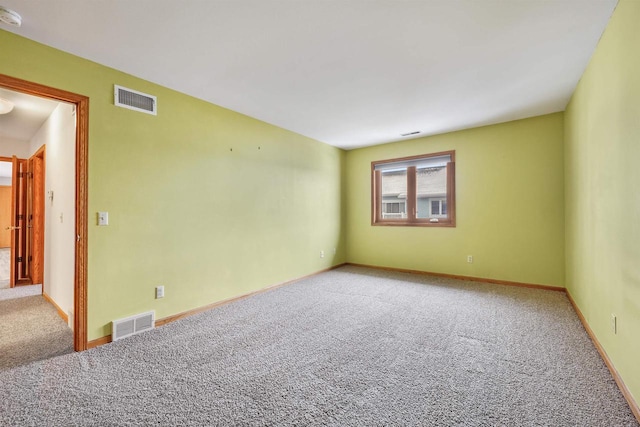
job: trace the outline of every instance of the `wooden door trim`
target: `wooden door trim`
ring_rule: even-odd
[[[28,228],[27,227],[27,206],[29,199],[29,186],[28,182],[29,160],[17,160],[16,172],[20,174],[12,181],[16,182],[17,195],[13,198],[17,208],[16,210],[17,216],[15,220],[18,229],[14,231],[16,239],[15,246],[19,250],[18,259],[14,258],[15,265],[20,267],[15,270],[15,286],[31,285],[32,281],[27,268],[28,262],[27,257],[28,253],[29,241],[27,237]],[[22,261],[18,261],[21,257]]]
[[[11,157],[12,169],[12,183],[10,215],[10,220],[9,227],[11,228],[10,243],[10,288],[16,287],[16,267],[15,263],[16,239],[14,227],[16,222],[16,203],[18,168],[19,161],[15,155]]]
[[[31,213],[35,221],[36,219],[41,227],[40,232],[40,239],[36,239],[36,227],[32,227],[31,244],[29,254],[34,254],[37,252],[40,256],[36,259],[35,255],[33,261],[29,265],[30,276],[33,283],[41,282],[41,292],[45,296],[44,287],[44,238],[46,229],[45,226],[45,211],[46,157],[46,144],[44,144],[28,159],[34,167],[32,171],[33,174],[32,205]],[[42,168],[40,174],[40,178],[42,181],[42,191],[40,195],[42,199],[42,206],[36,206],[35,202],[36,198],[36,191],[35,180],[36,176],[35,171],[35,158],[39,158],[42,162]],[[33,268],[34,264],[38,265],[40,270],[40,275],[34,276],[35,269]]]
[[[30,159],[34,157],[42,157],[44,158],[46,151],[46,144],[43,144],[30,158]]]
[[[74,350],[79,351],[87,350],[87,272],[88,250],[87,240],[88,222],[88,182],[89,98],[83,95],[78,94],[2,74],[0,74],[0,87],[32,95],[74,104],[76,109],[76,238],[74,289]]]

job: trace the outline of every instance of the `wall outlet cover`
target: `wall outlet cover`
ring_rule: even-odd
[[[98,226],[107,226],[109,222],[108,212],[98,212],[97,216],[98,220]]]

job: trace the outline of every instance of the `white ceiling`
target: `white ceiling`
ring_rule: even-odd
[[[345,149],[399,140],[402,133],[420,131],[422,136],[534,116],[564,110],[618,0],[198,0],[64,0],[2,0],[2,4],[21,13],[24,25],[16,30],[2,24],[4,29],[299,133]]]
[[[23,141],[29,141],[37,132],[59,103],[59,102],[25,94],[0,88],[0,97],[8,100],[14,103],[14,108],[10,113],[0,115],[0,139],[5,139]]]

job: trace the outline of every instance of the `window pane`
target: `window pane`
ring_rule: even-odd
[[[440,202],[437,200],[432,200],[431,203],[431,215],[439,215],[440,213]]]
[[[446,203],[441,203],[446,200],[447,182],[447,177],[446,166],[439,166],[435,167],[416,168],[416,205],[417,207],[416,218],[441,218],[446,216]]]
[[[381,172],[382,210],[381,208],[382,219],[398,219],[407,218],[406,208],[407,186],[407,168],[400,169]]]

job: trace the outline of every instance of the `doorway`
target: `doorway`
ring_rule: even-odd
[[[0,74],[0,88],[6,89],[43,98],[69,103],[73,105],[76,116],[75,144],[75,255],[73,273],[73,338],[75,351],[82,351],[87,349],[87,238],[88,216],[87,212],[88,162],[88,107],[89,99],[85,96]],[[33,167],[37,167],[40,160],[37,156],[30,159]],[[44,160],[44,151],[41,158]],[[40,166],[44,166],[44,161]]]
[[[44,292],[43,282],[44,274],[44,219],[45,147],[43,146],[27,160],[15,157],[0,157],[0,289],[12,288],[18,285],[39,284]]]
[[[11,264],[12,260],[11,253],[11,223],[12,191],[12,162],[10,158],[0,157],[0,289],[11,288],[14,284],[11,279]]]

